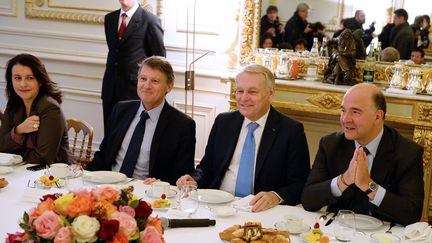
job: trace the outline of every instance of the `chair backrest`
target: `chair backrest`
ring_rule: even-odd
[[[73,154],[78,162],[84,167],[91,161],[92,144],[93,134],[93,127],[85,121],[72,118],[67,119],[67,123],[68,133],[73,128],[74,134],[73,143],[71,147],[72,154]]]

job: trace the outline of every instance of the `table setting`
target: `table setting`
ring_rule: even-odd
[[[31,165],[22,164],[18,166],[10,165],[13,170],[0,176],[8,181],[8,185],[0,190],[0,215],[7,220],[0,220],[0,238],[6,239],[8,233],[22,232],[18,224],[23,217],[23,213],[27,212],[37,204],[45,194],[65,194],[71,191],[102,189],[108,187],[119,191],[132,186],[136,199],[144,201],[153,207],[151,216],[160,219],[166,229],[162,235],[166,242],[195,242],[200,239],[210,242],[223,242],[219,234],[234,226],[245,232],[256,227],[263,230],[264,235],[269,233],[282,235],[288,232],[290,242],[320,242],[319,239],[312,241],[312,235],[326,236],[330,242],[432,242],[432,228],[425,223],[419,222],[406,227],[385,222],[367,215],[359,215],[347,210],[335,213],[323,212],[307,212],[300,205],[296,206],[279,205],[266,211],[253,213],[249,205],[252,195],[242,198],[236,198],[231,194],[223,191],[210,189],[200,189],[193,186],[178,188],[165,182],[156,182],[150,185],[145,185],[142,180],[128,178],[121,173],[108,171],[89,172],[67,165],[53,166],[35,172],[25,169]],[[39,181],[43,176],[49,179],[49,177],[59,178],[58,182],[47,186],[38,185],[34,182]]]

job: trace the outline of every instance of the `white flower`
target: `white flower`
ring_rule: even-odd
[[[98,220],[95,218],[90,217],[86,215],[83,215],[76,217],[72,223],[72,227],[73,231],[77,236],[75,240],[78,242],[95,242],[97,239],[96,233],[98,232],[100,228],[100,224]]]

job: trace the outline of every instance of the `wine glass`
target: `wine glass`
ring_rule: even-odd
[[[177,200],[178,208],[189,215],[189,217],[197,211],[199,206],[198,193],[197,186],[195,185],[184,185],[179,187],[179,191]]]
[[[334,226],[334,233],[337,240],[343,242],[349,242],[353,240],[355,236],[356,232],[356,230],[355,215],[353,211],[347,210],[339,210],[335,219]]]
[[[71,164],[73,165],[69,165],[69,172],[70,170],[69,176],[66,177],[66,186],[68,190],[69,191],[73,192],[82,189],[84,186],[84,182],[82,177],[83,171],[83,167],[79,164]]]

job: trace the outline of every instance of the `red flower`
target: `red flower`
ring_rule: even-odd
[[[148,202],[143,201],[139,201],[139,205],[135,208],[135,217],[140,217],[147,218],[152,212],[152,208],[146,203]]]
[[[17,233],[13,234],[8,233],[7,235],[8,235],[5,242],[8,243],[12,243],[23,242],[25,233],[15,232]]]
[[[112,240],[114,236],[119,230],[119,226],[120,224],[118,220],[103,220],[102,223],[101,229],[99,233],[99,237],[104,240]]]
[[[58,197],[60,195],[56,194],[47,194],[43,196],[42,197],[40,200],[41,202],[45,201],[49,198],[51,198],[54,202]]]

